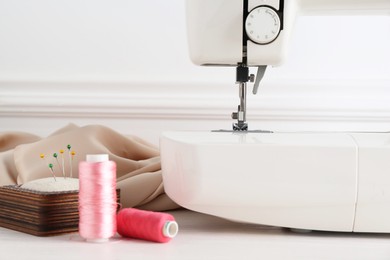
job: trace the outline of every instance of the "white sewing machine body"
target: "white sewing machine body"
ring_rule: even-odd
[[[278,66],[284,61],[296,14],[354,14],[390,14],[390,0],[212,0],[187,0],[187,24],[190,55],[194,63],[200,65],[237,66],[237,81],[240,85],[240,105],[232,117],[238,121],[231,132],[167,132],[162,135],[160,143],[163,176],[166,193],[178,204],[189,209],[237,221],[302,229],[353,232],[390,232],[390,133],[304,133],[259,133],[247,131],[245,120],[247,72],[238,70],[252,66]]]
[[[161,155],[164,183],[167,194],[176,202],[185,208],[226,218],[237,221],[311,230],[370,232],[390,232],[390,133],[256,133],[228,132],[166,132],[161,139]]]
[[[286,58],[291,35],[294,29],[296,15],[353,15],[357,14],[368,15],[390,15],[390,0],[265,0],[186,0],[187,29],[190,58],[195,64],[200,65],[235,66],[242,61],[244,51],[248,66],[270,65],[274,66],[281,65]],[[259,21],[264,21],[266,28],[257,28],[242,26],[249,23],[243,12],[244,4],[248,10],[249,14],[257,8],[262,7],[268,8],[269,15],[259,17]],[[261,38],[259,43],[249,37],[245,39],[243,45],[243,36],[251,35],[251,30],[259,33],[261,37],[269,37],[269,41]],[[279,27],[275,28],[272,22],[279,23]],[[254,12],[255,17],[257,12]]]

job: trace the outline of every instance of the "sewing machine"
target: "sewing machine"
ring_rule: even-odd
[[[164,132],[160,142],[163,176],[166,193],[178,204],[189,209],[237,221],[301,229],[355,232],[390,232],[390,133],[360,133],[356,132],[332,133],[280,133],[250,129],[246,120],[246,102],[247,82],[254,82],[253,93],[256,93],[267,66],[280,66],[285,58],[296,15],[305,14],[345,14],[390,15],[390,0],[192,0],[186,0],[189,50],[192,61],[196,64],[210,66],[236,66],[236,81],[239,85],[240,104],[231,117],[235,120],[232,129],[212,132]],[[249,75],[249,67],[258,67],[257,76]]]

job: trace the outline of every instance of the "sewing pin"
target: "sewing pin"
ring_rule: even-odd
[[[53,164],[51,163],[48,165],[53,175],[55,181],[56,181],[56,177],[53,169]]]
[[[60,163],[58,159],[58,154],[56,153],[54,153],[53,156],[55,158],[60,169],[62,169],[63,176],[65,179],[65,175],[64,170]]]
[[[71,151],[70,148],[71,150],[71,146],[69,143],[67,146],[69,158],[70,172],[70,178],[72,178],[72,170],[73,172],[72,161]]]
[[[48,165],[46,164],[47,162],[46,161],[45,154],[41,153],[40,156],[40,158],[44,160],[45,161],[45,165]],[[53,174],[55,180],[56,180],[52,167],[51,168],[49,163],[49,168],[51,169],[51,173]]]
[[[76,151],[71,151],[71,167],[70,176],[72,179],[72,169],[73,167],[72,168],[73,164],[73,160],[76,153],[74,152]]]
[[[64,151],[62,148],[59,152],[60,152],[61,156],[62,166],[62,170],[64,178],[66,178],[65,171],[64,156],[63,157]]]

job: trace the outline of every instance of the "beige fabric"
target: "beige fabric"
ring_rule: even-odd
[[[63,173],[52,155],[62,149],[65,150],[64,156],[66,172],[70,173],[67,145],[71,144],[76,154],[73,161],[73,177],[78,177],[78,163],[85,159],[86,154],[93,154],[104,153],[109,154],[110,159],[117,163],[117,187],[121,189],[121,202],[123,207],[138,207],[144,209],[160,211],[177,208],[176,204],[170,200],[164,192],[159,153],[157,148],[136,137],[126,137],[106,127],[95,125],[80,127],[73,125],[69,125],[42,139],[28,133],[0,133],[0,185],[21,184],[32,180],[51,176],[48,164],[53,162],[55,174],[59,176]],[[41,153],[45,154],[45,159],[40,158]]]

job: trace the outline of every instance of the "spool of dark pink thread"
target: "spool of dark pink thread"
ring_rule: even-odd
[[[172,238],[176,236],[178,232],[178,225],[173,216],[169,214],[165,213],[148,211],[140,210],[132,208],[126,208],[119,211],[117,215],[117,231],[121,236],[126,237],[140,239],[157,242],[164,243],[169,242]]]

